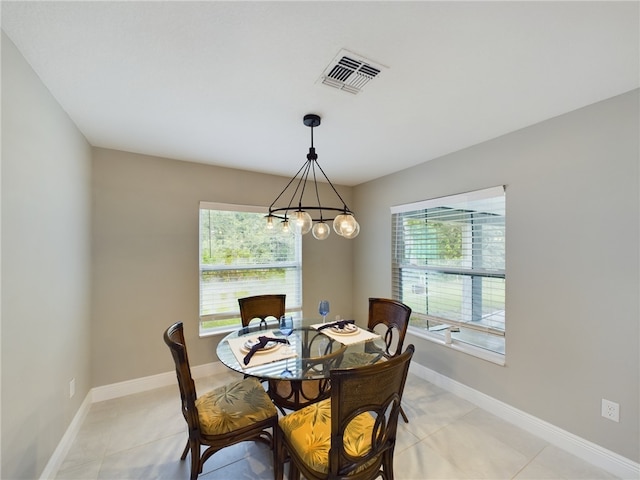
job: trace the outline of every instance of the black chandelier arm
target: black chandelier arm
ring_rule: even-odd
[[[340,195],[332,183],[327,176],[322,168],[318,162],[316,162],[316,164],[320,170],[326,180],[333,190],[334,192],[343,204],[345,213],[350,212],[348,213],[352,213],[348,207],[347,207],[346,203]]]
[[[269,215],[285,220],[289,216],[288,211],[293,210],[292,205],[299,191],[301,190],[298,200],[297,210],[306,211],[311,210],[320,212],[320,218],[312,218],[313,221],[333,220],[333,218],[323,218],[322,210],[338,212],[354,215],[329,179],[318,162],[314,160],[307,160],[276,198],[269,208]],[[343,205],[343,208],[331,207],[322,207],[319,193],[315,165],[319,168],[323,176]],[[313,179],[318,206],[303,206],[301,204],[310,169],[313,169]],[[273,208],[275,204],[289,188],[293,182],[297,179],[301,172],[303,172],[289,201],[287,207]],[[273,215],[274,212],[284,212],[284,215]]]
[[[307,166],[308,162],[305,162],[292,178],[290,179],[288,183],[275,199],[270,206],[269,209],[271,211],[274,205],[287,190],[289,187],[296,179],[302,170]]]
[[[314,162],[313,169],[313,177],[316,196],[317,201],[318,205],[318,209],[320,214],[320,221],[323,221],[322,207],[321,204],[318,188],[317,180],[316,175],[315,166],[318,162]]]
[[[309,162],[306,162],[299,171],[305,170],[304,171],[298,180],[298,182],[291,196],[286,210],[292,210],[292,205],[299,191],[301,192],[298,201],[298,210],[301,210],[301,203],[307,179],[309,172]]]
[[[307,183],[307,181],[311,167],[311,162],[306,162],[306,167],[304,172],[299,181],[295,191],[292,197],[292,202],[298,193],[298,190],[300,190],[300,194],[298,198],[298,210],[302,210],[302,201]]]

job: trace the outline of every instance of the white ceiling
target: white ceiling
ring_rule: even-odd
[[[616,2],[380,2],[376,1],[332,2],[182,2],[1,2],[2,27],[91,144],[95,146],[290,176],[305,162],[311,131],[301,123],[305,113],[318,113],[323,124],[313,131],[319,162],[334,184],[354,185],[415,165],[639,87],[639,2]],[[356,96],[318,83],[324,69],[343,48],[388,67]]]

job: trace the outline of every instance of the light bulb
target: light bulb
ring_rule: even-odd
[[[316,223],[313,227],[312,232],[314,237],[319,240],[323,240],[327,238],[330,233],[330,229],[328,225],[323,221]]]
[[[274,217],[272,215],[268,215],[267,218],[266,230],[272,230],[274,229],[273,220]]]
[[[342,236],[341,227],[341,223],[342,217],[345,215],[341,214],[335,217],[333,223],[333,228],[334,230],[337,234]]]
[[[357,223],[353,215],[349,214],[341,214],[336,216],[333,223],[334,230],[341,236],[352,235],[356,228]]]
[[[284,220],[282,223],[282,231],[285,233],[289,233],[290,231],[290,227],[289,222],[288,220]]]
[[[349,233],[345,233],[344,234],[345,230],[343,227],[343,236],[348,239],[352,239],[356,237],[359,233],[360,229],[359,224],[354,218],[355,224],[355,228],[353,228]]]
[[[294,228],[296,232],[304,235],[310,231],[312,227],[312,218],[307,212],[302,210],[297,210],[295,214]]]

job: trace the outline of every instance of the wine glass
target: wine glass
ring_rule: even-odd
[[[292,334],[293,330],[293,317],[284,315],[279,319],[279,327],[280,333],[286,337],[288,337]],[[285,370],[281,374],[281,376],[286,377],[290,377],[294,374],[288,369],[288,357],[285,361]]]
[[[330,312],[330,305],[328,300],[321,300],[319,304],[319,306],[318,310],[323,319],[323,323],[325,323],[327,314]]]
[[[293,332],[293,317],[284,315],[280,318],[279,323],[279,329],[282,334],[287,337]]]

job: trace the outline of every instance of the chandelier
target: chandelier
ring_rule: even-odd
[[[319,240],[326,239],[330,233],[328,222],[332,222],[334,231],[339,235],[352,240],[358,235],[360,228],[352,212],[348,207],[317,161],[317,156],[313,143],[313,129],[321,124],[320,116],[313,114],[306,114],[303,120],[303,124],[311,128],[311,144],[306,161],[269,207],[269,212],[267,216],[267,229],[274,229],[274,219],[279,219],[284,232],[292,231],[298,234],[306,234],[311,230],[314,237]],[[316,169],[323,175],[342,205],[342,207],[322,205],[318,189]],[[314,189],[306,198],[312,197],[315,193],[315,203],[303,205],[303,197],[307,187]],[[286,207],[274,207],[281,198],[288,203]]]

